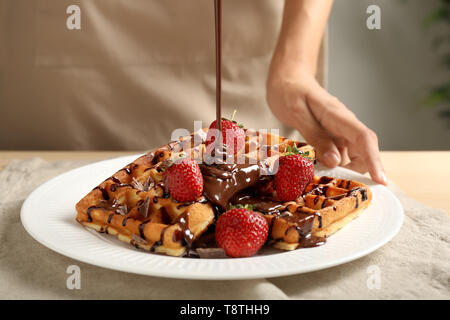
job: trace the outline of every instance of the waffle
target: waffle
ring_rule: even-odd
[[[245,146],[237,155],[235,160],[245,163],[240,167],[233,165],[218,165],[216,169],[224,170],[228,173],[237,172],[235,178],[244,172],[255,172],[252,178],[247,174],[240,179],[232,179],[236,183],[232,186],[218,184],[216,179],[207,172],[212,166],[201,164],[205,185],[204,194],[193,202],[181,203],[171,197],[163,182],[163,172],[171,159],[178,157],[181,153],[188,154],[200,163],[205,162],[206,149],[205,144],[207,129],[203,129],[188,136],[151,151],[140,157],[103,182],[77,203],[77,221],[86,227],[116,236],[120,240],[147,251],[175,256],[187,255],[203,237],[214,232],[214,225],[220,213],[226,210],[228,205],[249,204],[254,205],[254,211],[261,213],[267,220],[270,226],[268,244],[280,249],[289,250],[322,244],[326,238],[355,218],[369,205],[372,197],[368,187],[359,182],[328,177],[316,177],[307,187],[304,194],[295,201],[284,203],[278,201],[273,186],[273,180],[270,172],[274,170],[279,156],[294,146],[306,156],[315,162],[315,152],[312,146],[269,133],[247,130]],[[207,190],[208,183],[212,186],[219,186],[216,191],[221,193],[220,202]],[[235,171],[243,166],[245,170]]]
[[[355,181],[343,179],[338,179],[326,176],[320,177],[315,176],[313,180],[306,188],[303,196],[295,201],[285,203],[278,208],[276,213],[264,215],[269,222],[271,239],[270,242],[276,248],[287,250],[293,250],[299,247],[310,247],[319,245],[324,243],[327,238],[336,232],[361,214],[364,209],[368,207],[372,199],[372,194],[369,188],[365,185]]]

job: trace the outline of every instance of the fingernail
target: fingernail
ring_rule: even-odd
[[[379,176],[382,182],[382,184],[387,185],[387,178],[384,172],[382,171],[380,171],[379,174]]]
[[[337,166],[340,162],[340,158],[335,152],[329,151],[330,152],[326,152],[323,157],[324,159],[324,164],[325,164],[332,167]]]

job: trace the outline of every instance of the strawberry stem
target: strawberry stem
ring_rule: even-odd
[[[292,155],[296,155],[298,154],[306,158],[309,158],[309,151],[304,152],[298,149],[298,148],[294,142],[293,146],[292,148],[289,144],[286,148],[287,152],[284,153],[285,156]]]
[[[234,110],[231,117],[231,120],[233,123],[235,115],[237,111],[235,108]]]
[[[248,204],[244,204],[246,205],[239,204],[235,205],[229,204],[229,209],[232,210],[230,209],[242,208],[250,211],[254,211],[254,205]]]

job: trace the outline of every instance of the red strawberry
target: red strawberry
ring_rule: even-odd
[[[168,188],[172,198],[180,202],[187,202],[196,200],[200,196],[202,195],[203,189],[203,178],[198,164],[194,160],[185,158],[175,162],[164,171],[163,178],[164,182]]]
[[[215,232],[216,241],[219,247],[223,248],[228,256],[235,257],[246,257],[254,255],[264,244],[268,236],[268,224],[266,220],[262,215],[244,208],[236,208],[228,211],[221,215],[217,222]]]
[[[279,165],[277,173],[275,175],[275,187],[278,197],[281,201],[291,201],[296,199],[303,194],[304,190],[308,183],[310,183],[314,176],[314,163],[300,154],[290,154],[279,157]]]
[[[229,148],[228,154],[235,154],[243,148],[245,143],[245,132],[235,121],[226,119],[221,119],[222,131],[222,141]],[[210,130],[212,129],[216,129],[216,121],[213,121],[210,126],[208,132],[206,142],[207,152],[210,154],[214,146],[214,142],[217,137],[216,136],[217,130]],[[233,150],[233,152],[230,151]]]

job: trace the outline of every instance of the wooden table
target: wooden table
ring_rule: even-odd
[[[450,151],[434,152],[418,152],[414,151],[406,152],[382,152],[381,156],[388,178],[393,181],[409,196],[432,207],[444,210],[450,215],[450,186],[446,184],[450,181]],[[122,151],[123,152],[111,151],[92,152],[88,151],[0,151],[0,170],[12,159],[25,159],[35,157],[39,157],[50,160],[99,160],[131,154],[137,154],[142,152]]]

